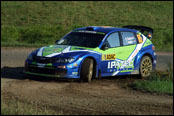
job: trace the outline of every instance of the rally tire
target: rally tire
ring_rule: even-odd
[[[140,66],[140,74],[141,78],[145,78],[149,77],[152,71],[152,59],[148,56],[144,56],[141,61]]]
[[[86,82],[91,82],[93,74],[93,60],[88,58],[86,59],[85,59],[82,65],[80,76],[81,81]]]

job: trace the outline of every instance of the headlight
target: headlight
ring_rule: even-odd
[[[33,60],[33,58],[32,54],[30,54],[27,59],[29,60]]]
[[[27,58],[27,60],[33,60],[33,55],[36,54],[39,49],[32,51],[32,53],[30,53],[30,54]]]
[[[63,63],[70,63],[74,61],[74,58],[57,58],[56,62]]]

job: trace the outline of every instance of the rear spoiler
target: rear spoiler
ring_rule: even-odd
[[[138,30],[149,39],[151,40],[152,38],[153,33],[153,29],[149,27],[143,26],[142,26],[128,25],[127,26],[123,26],[123,28],[134,29]]]

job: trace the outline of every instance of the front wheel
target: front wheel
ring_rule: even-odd
[[[149,77],[152,71],[152,61],[150,57],[148,56],[144,56],[141,61],[140,66],[140,72],[141,78],[144,78]]]
[[[91,82],[93,74],[93,60],[88,58],[86,59],[85,59],[82,65],[80,77],[81,80],[85,82]]]

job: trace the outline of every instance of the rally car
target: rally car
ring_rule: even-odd
[[[120,28],[105,26],[91,26],[79,28],[72,31],[67,34],[59,40],[56,40],[54,45],[45,46],[38,49],[32,52],[28,57],[25,62],[25,68],[24,73],[31,75],[35,75],[51,77],[64,78],[77,78],[81,80],[86,82],[90,82],[94,78],[122,75],[139,74],[142,78],[147,77],[151,74],[152,70],[155,69],[156,63],[156,58],[155,47],[151,41],[153,32],[153,29],[148,27],[142,26],[135,26],[130,25]]]

